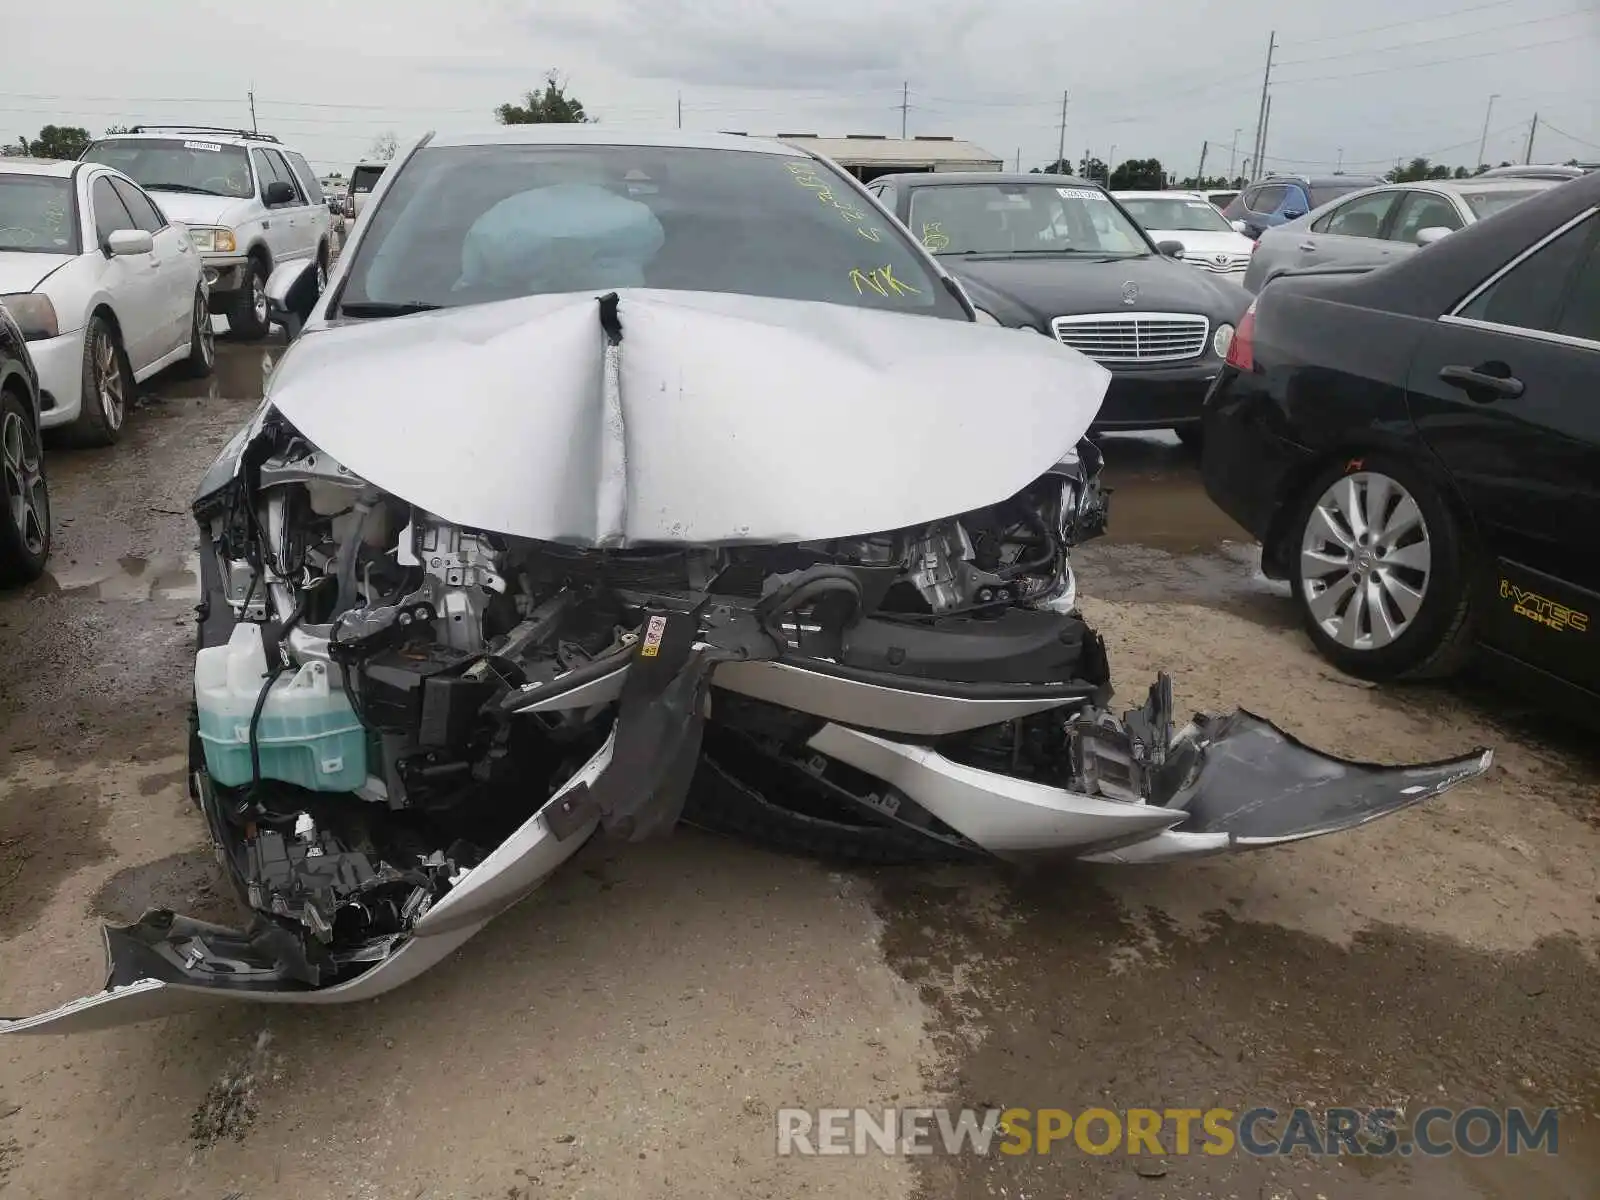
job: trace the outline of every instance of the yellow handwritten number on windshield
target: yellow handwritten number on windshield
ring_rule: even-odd
[[[950,244],[950,238],[941,229],[941,222],[925,222],[922,227],[922,243],[925,248],[934,251],[947,249]]]
[[[865,239],[877,243],[881,241],[881,230],[863,224],[867,215],[862,209],[836,196],[828,182],[817,175],[815,167],[808,162],[792,162],[784,164],[795,183],[815,193],[820,202],[829,206],[839,213],[842,219],[856,227],[856,232]]]
[[[851,269],[850,281],[858,293],[864,295],[869,291],[881,297],[907,295],[921,295],[920,291],[895,276],[891,265],[886,265],[864,272],[859,269]]]

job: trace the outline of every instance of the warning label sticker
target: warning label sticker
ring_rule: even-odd
[[[660,615],[653,615],[648,622],[645,637],[640,650],[641,657],[654,657],[659,655],[659,651],[667,621],[667,617]]]

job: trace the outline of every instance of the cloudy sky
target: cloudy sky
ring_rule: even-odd
[[[1065,139],[1070,156],[1158,157],[1171,169],[1192,173],[1208,140],[1207,172],[1226,171],[1237,131],[1239,167],[1252,142],[1269,31],[1277,31],[1267,166],[1278,169],[1380,170],[1418,154],[1453,165],[1473,161],[1492,93],[1487,160],[1520,160],[1532,117],[1541,118],[1535,160],[1600,159],[1600,0],[1240,0],[1205,7],[1162,0],[597,0],[287,0],[220,5],[189,0],[52,0],[28,8],[25,45],[13,45],[0,84],[0,137],[9,142],[52,121],[90,128],[137,121],[249,125],[252,88],[261,128],[297,145],[323,169],[345,168],[387,130],[404,140],[431,128],[470,128],[492,123],[492,111],[558,68],[592,113],[609,125],[660,128],[683,127],[775,133],[900,133],[902,86],[909,87],[908,132],[962,136],[1025,168],[1055,158],[1062,91],[1070,92]]]

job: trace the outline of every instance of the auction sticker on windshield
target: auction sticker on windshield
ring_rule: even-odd
[[[1058,187],[1056,190],[1059,196],[1066,199],[1093,200],[1101,200],[1105,199],[1104,195],[1097,190],[1089,189]]]
[[[220,152],[222,148],[219,144],[193,141],[186,141],[182,144],[185,149],[209,151],[214,152]]]

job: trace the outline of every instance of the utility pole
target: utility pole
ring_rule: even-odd
[[[1020,147],[1015,151],[1014,170],[1020,174],[1020,156],[1021,152]]]
[[[1204,168],[1209,145],[1208,141],[1203,141],[1201,154],[1195,178],[1196,179],[1195,186],[1198,189],[1204,187]]]
[[[683,117],[681,90],[677,95],[677,128],[681,130],[683,126],[682,116]]]
[[[1230,152],[1230,163],[1228,176],[1230,183],[1235,176],[1235,169],[1239,135],[1241,130],[1236,128],[1233,135],[1232,146]]]
[[[1337,160],[1335,174],[1342,174],[1342,164],[1343,148],[1339,146],[1337,153]]]
[[[1483,164],[1485,160],[1486,143],[1489,129],[1490,119],[1495,101],[1500,94],[1491,94],[1488,100],[1477,161],[1473,167]]]
[[[1531,123],[1525,151],[1524,164],[1531,164],[1535,138],[1540,116],[1535,112]]]
[[[1266,152],[1268,135],[1270,127],[1271,103],[1272,97],[1268,93],[1263,118],[1263,124],[1261,129],[1260,146],[1258,157],[1258,171],[1264,168],[1267,158]]]
[[[1112,144],[1110,150],[1110,154],[1106,163],[1106,186],[1109,187],[1110,175],[1115,170],[1116,164],[1116,145]]]
[[[1267,110],[1269,101],[1268,90],[1276,41],[1275,30],[1269,34],[1269,45],[1261,92],[1255,139],[1251,157],[1259,174],[1263,156]]]
[[[1069,92],[1064,90],[1063,94],[1058,141],[1058,154],[1056,166],[1058,171],[1063,170],[1064,148],[1065,142],[1064,138],[1069,96]]]
[[[909,85],[907,80],[903,85],[902,104],[899,106],[902,113],[901,140],[905,140],[907,135],[907,117],[909,105],[908,97],[909,93]]]
[[[252,131],[258,133],[259,129],[257,123],[255,104],[252,83],[251,89],[248,93],[248,97],[252,124]]]

